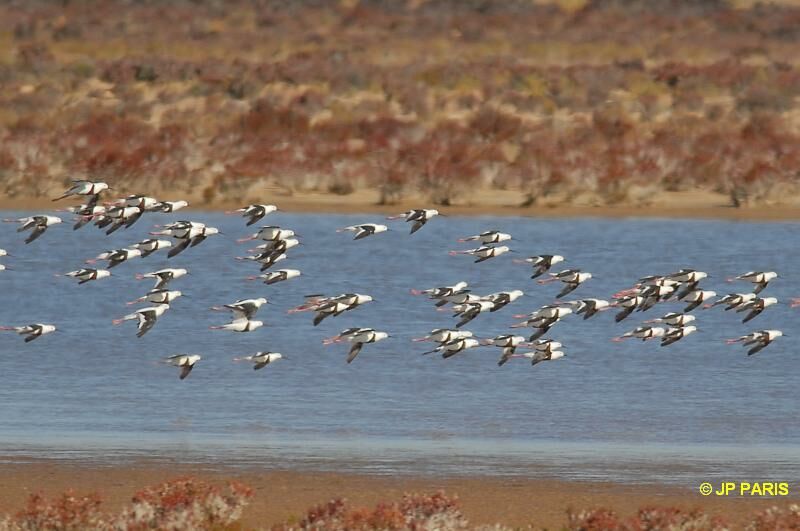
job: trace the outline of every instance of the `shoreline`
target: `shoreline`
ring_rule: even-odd
[[[373,191],[356,192],[345,196],[321,193],[282,195],[265,192],[261,197],[248,195],[240,203],[228,200],[206,202],[186,194],[162,193],[155,191],[153,195],[171,200],[186,198],[190,204],[186,211],[216,212],[230,210],[255,202],[278,204],[282,212],[322,214],[370,214],[390,215],[414,208],[436,208],[446,215],[548,218],[602,218],[606,219],[649,218],[779,222],[800,220],[800,205],[790,204],[734,207],[726,205],[723,196],[701,192],[676,192],[667,195],[657,202],[647,206],[624,204],[609,206],[547,205],[522,207],[519,193],[496,191],[480,194],[481,200],[448,206],[435,206],[424,199],[403,201],[388,205],[378,204],[377,193]],[[46,197],[10,197],[0,196],[0,210],[38,210],[50,212],[80,203],[75,198],[54,202]]]
[[[516,477],[383,476],[358,473],[299,471],[222,466],[203,467],[181,464],[155,465],[147,462],[122,465],[77,464],[56,460],[37,460],[27,463],[3,463],[0,467],[0,514],[19,511],[29,494],[38,493],[52,496],[73,488],[76,494],[99,492],[105,500],[103,510],[115,510],[126,504],[137,490],[178,477],[192,476],[215,483],[235,479],[251,486],[255,494],[243,517],[244,528],[263,527],[301,517],[309,507],[340,497],[345,498],[355,507],[373,506],[382,501],[397,501],[406,492],[430,493],[441,490],[458,497],[463,512],[473,525],[500,523],[518,528],[531,524],[538,528],[560,529],[566,522],[566,511],[570,508],[577,510],[605,506],[627,516],[644,506],[673,506],[688,510],[698,507],[713,515],[724,516],[732,524],[742,523],[755,512],[774,505],[786,505],[799,499],[791,484],[789,497],[759,499],[732,497],[703,496],[691,489],[656,484],[632,485],[603,482],[586,482]]]

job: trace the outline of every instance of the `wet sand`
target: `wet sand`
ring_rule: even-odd
[[[444,214],[464,216],[514,216],[548,218],[590,217],[611,218],[641,217],[645,218],[712,219],[751,221],[781,221],[800,220],[800,198],[788,198],[783,204],[732,207],[725,195],[705,191],[687,192],[665,192],[658,195],[651,204],[583,205],[560,203],[556,201],[530,206],[521,206],[525,196],[517,191],[482,190],[449,206],[436,206],[423,197],[408,199],[389,205],[378,204],[378,192],[369,190],[359,191],[346,195],[313,192],[286,194],[270,188],[260,193],[244,193],[240,201],[220,200],[206,203],[200,198],[178,192],[147,191],[156,197],[168,200],[187,199],[191,205],[187,210],[221,211],[235,209],[250,203],[270,203],[278,205],[282,211],[293,212],[349,214],[395,214],[413,208],[436,208]],[[0,197],[0,210],[31,210],[52,211],[80,203],[80,198],[70,198],[55,202],[46,197]]]
[[[343,473],[260,470],[236,468],[204,468],[195,466],[142,464],[109,466],[58,461],[37,461],[29,463],[0,464],[0,514],[18,510],[30,493],[40,492],[51,496],[72,488],[76,493],[98,492],[105,499],[105,510],[115,510],[126,504],[138,489],[178,477],[192,476],[214,482],[235,479],[252,486],[255,494],[243,518],[247,528],[263,527],[302,516],[309,507],[337,497],[344,497],[354,506],[373,506],[380,501],[399,499],[406,492],[428,493],[443,490],[450,495],[458,496],[463,512],[472,524],[502,523],[510,526],[559,529],[566,523],[567,508],[581,509],[604,506],[628,516],[643,506],[674,506],[686,509],[699,507],[712,514],[723,516],[734,525],[743,523],[755,512],[770,506],[797,503],[798,493],[794,485],[790,485],[790,498],[764,499],[703,497],[695,490],[655,485],[626,485],[605,483],[571,482],[549,479],[482,477],[373,476]]]

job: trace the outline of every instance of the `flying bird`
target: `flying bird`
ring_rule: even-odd
[[[180,380],[184,380],[190,374],[196,363],[202,359],[201,355],[177,354],[164,359],[163,362],[177,367],[181,369],[179,377]]]
[[[140,338],[148,332],[156,323],[157,319],[167,311],[171,307],[167,304],[161,304],[140,309],[119,319],[112,320],[113,325],[118,325],[125,321],[137,319],[137,332],[136,336]]]
[[[784,335],[782,331],[778,330],[760,330],[735,339],[726,340],[726,344],[733,344],[738,342],[742,342],[744,346],[749,346],[754,345],[748,352],[748,356],[755,354],[770,344],[776,339]]]
[[[26,238],[25,243],[28,244],[32,242],[41,236],[51,226],[62,223],[62,219],[56,216],[40,215],[34,216],[15,219],[4,219],[5,222],[10,222],[19,223],[20,225],[16,232],[21,232],[29,229],[33,229],[32,233]]]
[[[748,281],[754,284],[754,293],[757,294],[767,287],[770,281],[780,276],[776,272],[770,271],[765,272],[751,271],[729,279],[728,282],[733,282],[737,280],[741,280]]]
[[[565,285],[555,298],[560,298],[570,293],[583,283],[592,278],[592,274],[588,272],[583,272],[578,269],[570,269],[568,270],[564,270],[558,273],[550,273],[550,278],[536,281],[540,284],[546,284],[552,282],[561,281]]]
[[[388,333],[379,331],[369,328],[363,328],[361,329],[348,329],[340,333],[337,337],[348,341],[352,343],[351,347],[346,360],[349,365],[358,355],[365,344],[378,342],[389,337]]]
[[[452,256],[459,255],[471,255],[477,257],[474,263],[479,263],[512,251],[509,247],[500,245],[502,246],[484,246],[477,248],[459,251],[453,250],[448,253]]]
[[[301,271],[294,269],[281,269],[275,271],[262,274],[258,276],[251,276],[246,278],[249,280],[255,280],[262,279],[265,284],[270,285],[301,276]]]
[[[386,225],[370,223],[365,223],[367,224],[355,225],[337,229],[337,232],[354,232],[355,234],[353,240],[359,240],[378,233],[384,232],[389,230]]]
[[[42,336],[56,331],[55,325],[36,323],[23,326],[0,326],[0,331],[12,331],[25,336],[24,342],[28,343]]]
[[[425,225],[433,217],[441,215],[437,209],[413,209],[398,215],[385,218],[389,220],[403,219],[407,222],[413,223],[410,234],[413,234]]]
[[[277,352],[260,351],[255,354],[243,357],[234,358],[234,361],[249,361],[253,363],[253,370],[259,370],[276,361],[282,359],[287,359],[282,354]]]
[[[247,318],[240,318],[234,320],[230,323],[224,325],[214,326],[210,326],[209,329],[214,330],[223,330],[237,332],[239,333],[250,332],[262,327],[264,323],[262,321],[246,319]]]
[[[140,280],[150,278],[157,279],[153,289],[154,290],[165,289],[172,280],[176,279],[188,274],[187,270],[183,268],[168,268],[144,274],[137,274],[135,279]]]
[[[684,326],[669,328],[665,333],[661,341],[661,346],[667,346],[680,340],[699,329],[693,325],[688,326]]]
[[[501,232],[496,230],[489,230],[491,231],[486,231],[479,234],[463,238],[456,240],[460,243],[475,241],[479,241],[483,245],[495,244],[500,242],[512,240],[512,236],[510,234]]]
[[[66,190],[62,196],[53,199],[52,201],[56,201],[75,195],[96,196],[102,192],[111,189],[106,182],[94,182],[86,180],[71,180],[72,184],[70,188]]]
[[[79,280],[78,284],[81,285],[91,281],[109,277],[113,274],[110,271],[102,269],[84,268],[66,273],[64,276],[75,278]]]
[[[144,258],[157,251],[163,249],[172,248],[172,242],[168,240],[150,239],[146,239],[133,245],[132,248],[137,249],[141,251],[141,257]]]
[[[250,226],[256,223],[269,214],[278,211],[278,207],[274,205],[253,204],[242,208],[226,212],[226,214],[241,214],[243,217],[248,219],[246,226]]]
[[[532,265],[533,269],[533,273],[530,279],[535,279],[547,272],[556,264],[563,262],[565,260],[563,256],[559,255],[540,255],[529,257],[523,260],[514,260],[518,263],[527,263]]]

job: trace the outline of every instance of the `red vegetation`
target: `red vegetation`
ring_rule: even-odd
[[[628,193],[636,187],[656,192],[704,189],[731,194],[735,204],[775,202],[796,191],[800,161],[800,72],[794,57],[799,37],[800,6],[758,5],[750,9],[735,9],[722,0],[700,2],[592,0],[577,9],[530,1],[292,2],[291,6],[240,0],[223,3],[11,2],[0,5],[0,30],[15,37],[0,66],[1,193],[21,193],[35,167],[38,189],[28,193],[46,193],[47,184],[82,175],[110,180],[119,188],[163,185],[181,192],[197,185],[214,199],[241,192],[254,182],[275,184],[286,190],[318,190],[344,194],[363,188],[380,189],[380,202],[393,203],[407,194],[420,194],[439,204],[470,200],[487,188],[518,190],[534,201],[611,203],[637,200]]]

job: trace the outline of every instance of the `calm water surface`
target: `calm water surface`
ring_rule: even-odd
[[[701,331],[667,348],[639,342],[614,345],[608,339],[682,305],[667,303],[615,325],[612,311],[589,320],[565,319],[549,335],[565,344],[568,358],[532,367],[522,359],[497,367],[498,351],[487,346],[449,359],[419,355],[426,347],[409,339],[455,322],[407,290],[467,281],[478,294],[521,288],[528,295],[494,314],[480,316],[466,327],[479,335],[506,333],[515,313],[525,313],[552,301],[560,286],[534,284],[527,267],[512,263],[513,254],[475,265],[469,257],[446,255],[457,239],[492,227],[513,233],[519,257],[542,253],[564,254],[567,266],[591,271],[595,278],[574,292],[575,297],[607,297],[642,276],[692,267],[711,273],[704,287],[722,293],[748,291],[749,284],[727,284],[724,278],[752,269],[777,271],[782,275],[764,293],[786,301],[800,293],[798,224],[713,221],[486,218],[437,218],[411,238],[402,222],[390,226],[399,229],[354,243],[334,228],[380,217],[275,213],[263,221],[295,229],[303,241],[279,267],[302,269],[303,277],[271,286],[244,280],[257,272],[257,264],[233,260],[250,246],[233,241],[251,232],[240,218],[192,211],[179,216],[147,215],[129,230],[106,236],[91,226],[73,232],[68,224],[52,228],[32,245],[24,245],[13,224],[0,227],[0,246],[14,255],[2,261],[15,270],[0,273],[0,324],[14,325],[41,322],[56,324],[63,331],[26,344],[15,333],[0,334],[0,452],[6,460],[46,457],[113,461],[145,458],[277,467],[341,469],[387,473],[484,473],[693,484],[699,479],[796,480],[800,471],[799,377],[800,311],[780,304],[743,326],[740,315],[718,309],[696,311]],[[162,252],[113,268],[114,277],[85,285],[53,275],[81,267],[84,259],[143,239],[154,223],[187,218],[219,227],[224,233],[170,260]],[[130,311],[124,303],[146,293],[153,283],[135,280],[133,275],[165,267],[186,267],[192,274],[171,284],[185,293],[146,336],[137,340],[133,321],[114,327],[110,321]],[[377,301],[313,327],[310,313],[287,314],[307,293],[370,293]],[[258,315],[268,326],[247,335],[207,329],[226,320],[226,314],[209,311],[210,306],[259,295],[271,299]],[[320,340],[350,326],[367,326],[389,331],[394,337],[366,347],[353,365],[344,363],[347,345],[323,347]],[[725,345],[723,339],[766,328],[780,328],[788,335],[749,359],[742,347]],[[186,351],[204,356],[188,380],[178,381],[176,369],[156,363],[161,357]],[[289,358],[257,372],[231,359],[260,350],[280,351]],[[3,212],[2,217],[18,217],[26,213]]]

